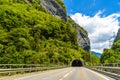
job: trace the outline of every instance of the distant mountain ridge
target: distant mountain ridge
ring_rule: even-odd
[[[98,52],[91,51],[91,53],[100,58],[102,54]]]

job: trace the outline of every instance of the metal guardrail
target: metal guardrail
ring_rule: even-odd
[[[26,72],[39,71],[52,69],[64,68],[68,66],[66,66],[62,65],[64,66],[54,65],[48,65],[34,64],[0,64],[0,73],[9,73],[10,74],[12,72],[21,72],[28,71]]]
[[[100,66],[104,66],[115,67],[120,67],[120,63],[103,63],[105,64],[100,64]]]
[[[120,80],[120,63],[108,63],[104,64],[100,64],[97,66],[90,66],[86,68],[88,68],[98,72],[106,75],[111,77],[112,75],[112,79],[114,76],[114,79],[119,80]]]
[[[120,67],[116,67],[104,66],[90,66],[92,67],[88,67],[88,68],[100,73],[107,76],[112,78],[116,80],[120,80]]]
[[[97,70],[109,72],[114,73],[120,75],[120,67],[113,67],[101,66],[94,66],[89,68],[94,69],[96,69]]]

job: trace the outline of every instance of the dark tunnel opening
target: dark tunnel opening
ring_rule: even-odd
[[[83,63],[80,59],[76,59],[72,61],[71,66],[74,67],[82,67],[83,65]]]

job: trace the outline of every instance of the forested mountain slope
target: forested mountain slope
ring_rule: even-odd
[[[103,63],[120,63],[120,29],[119,29],[116,37],[111,48],[109,49],[104,49],[103,56],[102,54],[101,61]]]
[[[61,0],[55,0],[57,1],[52,0],[4,0],[0,0],[0,63],[13,63],[11,64],[18,63],[22,63],[32,64],[32,63],[36,64],[40,63],[41,64],[69,64],[72,59],[77,58],[83,58],[84,60],[84,54],[85,55],[89,54],[85,50],[89,51],[90,47],[90,44],[89,39],[87,35],[87,32],[78,25],[67,16],[65,9],[65,7]],[[45,4],[47,4],[50,3],[52,8],[53,8],[57,11],[55,15],[52,14],[46,6],[45,8]],[[59,10],[60,10],[61,13],[59,15]],[[50,2],[48,1],[52,1],[52,3]],[[59,7],[55,7],[55,5],[57,6]],[[59,8],[59,9],[58,11],[57,8]]]

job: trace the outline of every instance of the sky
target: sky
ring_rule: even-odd
[[[93,51],[97,52],[102,53],[104,48],[110,48],[120,26],[120,0],[63,0],[64,3],[67,9],[67,14],[70,15],[71,18],[77,23],[85,29],[88,33],[88,37],[90,38],[91,46],[91,51]]]
[[[110,48],[120,26],[120,0],[63,0],[63,1],[66,6],[67,10],[67,14],[70,15],[71,18],[77,23],[85,29],[88,33],[89,39],[90,37],[91,47],[91,51],[99,52],[102,53],[104,48]]]

